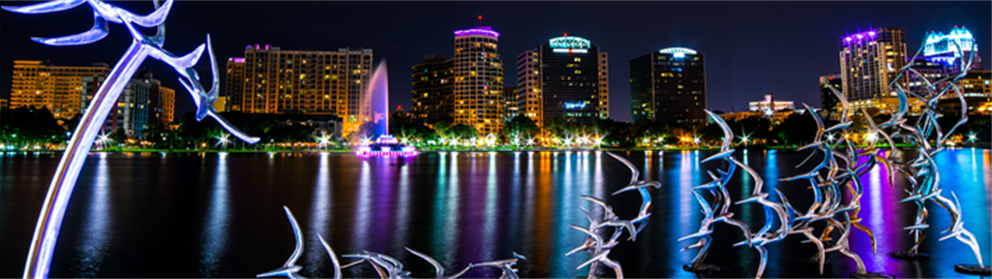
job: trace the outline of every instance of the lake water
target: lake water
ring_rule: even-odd
[[[510,258],[515,251],[529,259],[518,264],[521,277],[584,277],[588,269],[575,270],[589,255],[585,252],[565,257],[565,253],[584,242],[585,236],[567,225],[588,225],[579,207],[593,208],[580,194],[605,198],[624,219],[635,215],[641,199],[635,192],[609,196],[629,180],[629,169],[605,153],[593,152],[491,152],[425,153],[404,161],[386,158],[361,159],[351,154],[288,153],[226,154],[92,153],[82,170],[63,225],[51,268],[51,277],[247,277],[282,266],[295,247],[292,230],[281,207],[286,204],[298,219],[305,238],[301,276],[331,277],[330,261],[316,237],[321,234],[339,255],[369,251],[388,254],[398,258],[415,277],[434,277],[429,264],[403,250],[406,246],[432,256],[450,270],[458,270],[471,263]],[[721,163],[698,164],[709,151],[619,152],[632,161],[647,178],[663,182],[663,188],[650,190],[654,198],[650,223],[634,242],[622,242],[609,256],[623,264],[626,277],[696,277],[680,268],[695,256],[695,250],[679,252],[692,241],[676,240],[697,230],[703,214],[688,189],[709,180],[704,171],[717,169]],[[861,256],[869,271],[880,271],[900,277],[965,277],[953,271],[953,264],[976,262],[967,246],[954,240],[938,242],[939,232],[951,224],[946,210],[929,203],[931,229],[920,250],[932,254],[932,260],[905,261],[888,258],[888,252],[907,249],[914,240],[901,228],[914,222],[915,206],[898,203],[907,182],[900,178],[894,186],[887,185],[885,170],[877,167],[864,176],[865,192],[861,216],[878,237],[878,254],[873,256],[867,236],[856,229],[851,237],[854,252]],[[0,277],[19,277],[42,202],[61,153],[5,153],[0,164]],[[986,265],[990,263],[990,213],[992,209],[992,152],[982,149],[954,149],[938,154],[944,194],[956,193],[964,210],[965,226],[977,236]],[[736,154],[765,178],[765,192],[780,188],[801,212],[812,202],[812,194],[803,182],[776,182],[778,178],[800,173],[793,167],[805,158],[806,152],[753,150]],[[717,224],[708,262],[725,267],[713,277],[753,277],[759,255],[753,248],[730,246],[743,238],[735,227]],[[820,277],[815,266],[803,262],[815,253],[814,245],[802,243],[798,234],[768,246],[770,254],[765,277]],[[845,277],[855,269],[853,260],[832,252],[824,276]],[[734,205],[733,211],[756,231],[765,218],[759,205]],[[750,192],[751,180],[740,169],[729,187],[735,200]],[[345,270],[345,277],[377,277],[367,263]],[[465,277],[496,277],[498,269],[473,269]],[[613,276],[612,271],[601,269],[601,276]]]

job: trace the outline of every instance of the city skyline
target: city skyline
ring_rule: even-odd
[[[376,62],[384,58],[390,61],[390,104],[411,111],[411,67],[422,62],[425,55],[451,52],[452,31],[488,25],[500,32],[500,55],[504,57],[504,76],[518,65],[510,57],[565,33],[575,34],[591,40],[610,52],[610,117],[622,121],[630,121],[630,91],[628,62],[645,53],[673,46],[688,47],[707,54],[707,83],[708,107],[713,110],[745,111],[748,102],[774,90],[777,98],[818,106],[820,97],[816,79],[839,71],[836,42],[843,36],[878,27],[905,28],[907,49],[916,50],[930,30],[946,32],[956,25],[965,26],[976,34],[980,53],[991,53],[989,33],[990,27],[989,2],[971,2],[935,4],[926,2],[893,3],[853,2],[831,3],[690,3],[651,2],[621,3],[526,3],[502,3],[482,2],[460,3],[402,3],[371,9],[376,4],[331,2],[298,2],[269,5],[264,2],[245,2],[233,7],[219,2],[185,2],[173,8],[177,13],[200,21],[169,20],[169,33],[185,35],[170,37],[166,45],[178,50],[192,50],[207,32],[213,37],[218,58],[240,57],[246,44],[271,44],[287,49],[332,51],[339,48],[360,47],[374,49]],[[62,65],[89,65],[95,62],[111,63],[119,53],[99,50],[117,48],[128,36],[113,35],[93,45],[70,47],[72,51],[61,51],[29,41],[30,36],[55,36],[69,34],[60,23],[92,20],[86,11],[78,8],[55,15],[6,15],[0,25],[31,24],[35,29],[7,29],[0,36],[5,43],[0,61],[0,97],[9,98],[12,60],[35,59]],[[341,14],[336,22],[364,21],[369,23],[354,27],[344,28],[317,15],[330,9],[353,11]],[[224,23],[238,17],[249,19],[279,11],[296,13],[291,21],[272,21],[234,20],[235,24]],[[140,13],[152,10],[151,3],[122,1],[121,6]],[[192,110],[189,100],[177,98],[176,116]],[[155,76],[167,87],[179,88],[174,75]],[[166,65],[150,62],[146,67],[155,72],[169,73]],[[658,16],[657,11],[685,10],[668,16]],[[505,80],[505,86],[516,86],[516,79]],[[208,68],[209,63],[202,61],[197,67]],[[988,69],[990,61],[986,58],[981,65]],[[10,2],[9,6],[29,3]],[[328,29],[299,28],[308,26]],[[431,20],[422,20],[429,13]]]

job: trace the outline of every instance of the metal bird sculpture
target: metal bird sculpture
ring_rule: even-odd
[[[302,254],[303,248],[303,238],[298,224],[295,218],[289,208],[285,206],[283,206],[285,212],[292,226],[296,242],[295,248],[293,252],[284,264],[284,265],[274,270],[257,274],[256,277],[268,277],[283,276],[291,278],[303,278],[296,273],[303,267],[296,265],[296,262]]]
[[[163,49],[165,34],[164,24],[173,4],[173,0],[167,0],[160,6],[154,1],[157,10],[147,15],[138,15],[99,0],[55,0],[32,5],[16,7],[2,6],[3,10],[24,14],[38,14],[62,11],[86,4],[92,8],[94,23],[90,29],[82,33],[54,38],[32,38],[35,42],[52,46],[70,46],[94,43],[109,35],[109,22],[124,25],[132,37],[131,45],[120,59],[94,94],[91,104],[82,117],[68,144],[51,183],[39,217],[25,264],[24,278],[43,278],[47,276],[64,215],[78,176],[86,157],[111,109],[115,105],[125,86],[146,58],[151,57],[166,63],[175,68],[180,75],[188,80],[183,82],[194,96],[194,100],[199,115],[213,117],[226,129],[246,142],[255,143],[259,138],[250,137],[235,128],[215,112],[211,113],[212,103],[203,100],[215,100],[219,83],[216,61],[212,61],[214,82],[211,91],[204,90],[193,67],[203,52],[203,44],[190,54],[178,57]],[[142,33],[136,26],[157,28],[157,33],[151,37]]]

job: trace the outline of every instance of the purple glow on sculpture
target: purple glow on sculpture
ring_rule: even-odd
[[[498,32],[491,30],[491,27],[485,26],[475,28],[471,29],[459,30],[454,31],[454,35],[459,36],[480,35],[496,37],[498,38],[500,35]]]
[[[194,97],[194,102],[198,107],[198,115],[211,116],[233,134],[250,143],[258,142],[258,138],[252,138],[239,131],[218,115],[211,104],[215,100],[219,86],[219,74],[208,35],[206,44],[212,61],[213,85],[209,92],[205,92],[193,67],[202,53],[204,46],[199,47],[191,53],[179,58],[160,48],[164,37],[164,23],[174,0],[167,0],[160,8],[155,0],[156,10],[146,16],[140,16],[97,0],[82,1],[74,0],[56,0],[23,7],[3,7],[3,9],[18,13],[35,14],[65,10],[87,2],[93,8],[95,24],[90,30],[80,34],[48,39],[33,38],[36,42],[57,46],[78,45],[96,42],[107,35],[106,22],[123,23],[133,37],[132,43],[95,93],[90,107],[82,117],[66,148],[49,188],[36,225],[24,271],[24,278],[42,278],[47,277],[60,228],[79,173],[88,154],[111,109],[115,106],[125,86],[148,56],[169,64],[190,82],[180,79]],[[133,26],[158,27],[158,34],[152,37],[143,34]]]

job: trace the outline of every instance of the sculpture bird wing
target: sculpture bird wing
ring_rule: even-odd
[[[332,261],[332,265],[334,273],[334,279],[340,279],[342,275],[341,272],[341,267],[338,259],[335,253],[323,238],[322,236],[318,234],[318,237],[322,245]]]
[[[444,274],[444,269],[440,264],[440,263],[435,260],[431,257],[427,255],[409,248],[405,247],[406,250],[411,253],[423,259],[429,263],[435,268],[436,272],[436,278],[442,278]]]
[[[68,10],[87,2],[87,0],[54,0],[32,5],[16,7],[12,6],[0,6],[3,9],[12,12],[24,14],[38,14],[56,12]]]
[[[107,20],[102,17],[98,12],[93,12],[94,24],[89,30],[82,33],[59,37],[49,38],[31,37],[32,40],[39,43],[52,46],[69,46],[90,44],[91,43],[96,42],[106,37],[109,32]]]

